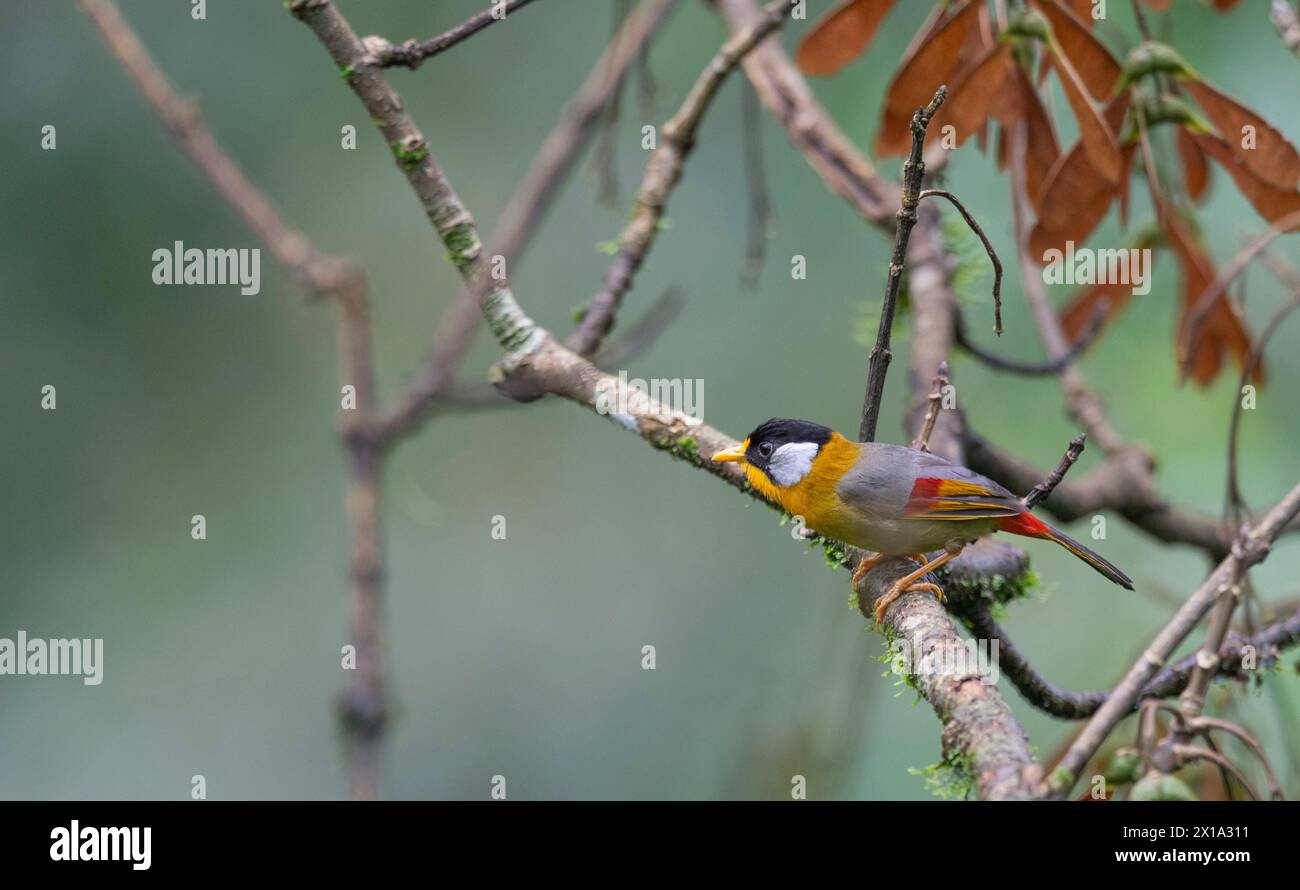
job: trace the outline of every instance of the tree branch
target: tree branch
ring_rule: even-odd
[[[992,295],[994,303],[995,322],[993,330],[998,336],[1003,332],[1002,317],[1001,287],[1003,275],[1003,268],[995,250],[980,225],[959,199],[950,191],[939,189],[924,189],[918,196],[918,201],[928,197],[940,197],[950,202],[957,210],[969,227],[981,241],[993,266],[994,272],[994,279],[992,287]]]
[[[993,617],[987,603],[963,604],[954,596],[953,609],[977,638],[997,641],[1001,671],[1027,702],[1050,716],[1074,721],[1092,716],[1112,694],[1110,690],[1078,692],[1063,689],[1051,683],[1036,670]],[[1250,673],[1242,667],[1244,653],[1249,650],[1256,654],[1256,670],[1265,669],[1275,663],[1283,649],[1300,643],[1300,610],[1246,637],[1231,632],[1218,651],[1217,677],[1244,680]],[[1167,698],[1181,694],[1186,687],[1196,666],[1198,655],[1193,653],[1173,664],[1163,668],[1143,687],[1138,700]]]
[[[500,8],[496,3],[490,8],[474,15],[461,24],[441,34],[423,41],[408,40],[399,45],[394,45],[382,37],[367,37],[366,41],[373,49],[382,67],[402,66],[414,70],[426,59],[453,47],[494,23],[506,20],[510,13],[534,1],[532,0],[507,0]]]
[[[270,201],[247,178],[202,123],[196,109],[180,98],[111,0],[80,0],[80,5],[163,122],[219,194],[309,292],[333,296],[338,304],[346,383],[356,388],[356,410],[345,413],[341,436],[349,456],[348,509],[351,527],[352,642],[357,662],[339,702],[340,716],[346,733],[350,790],[353,797],[370,800],[379,795],[381,746],[390,711],[383,667],[381,613],[383,562],[381,510],[381,458],[369,442],[375,399],[368,289],[364,275],[352,262],[319,253],[305,236],[285,223]]]
[[[853,144],[816,100],[811,89],[776,39],[770,37],[744,59],[743,67],[761,101],[775,119],[786,131],[791,142],[833,193],[840,197],[864,219],[893,234],[893,213],[898,204],[897,186],[879,176],[873,165]],[[716,0],[717,6],[733,35],[750,25],[759,12],[756,0]]]
[[[1296,485],[1256,526],[1243,526],[1230,553],[1190,597],[1161,631],[1080,733],[1049,779],[1049,786],[1055,797],[1067,794],[1078,778],[1081,771],[1120,720],[1132,710],[1144,687],[1164,664],[1174,650],[1199,622],[1222,593],[1238,585],[1249,568],[1265,559],[1273,542],[1285,526],[1300,514],[1300,485]]]
[[[870,353],[866,388],[858,439],[863,442],[871,442],[875,439],[886,374],[892,357],[890,342],[897,300],[912,230],[917,221],[917,211],[925,169],[923,157],[925,137],[929,124],[947,96],[947,86],[940,86],[926,107],[917,109],[911,120],[912,148],[908,159],[903,165],[903,183],[901,203],[896,215],[897,227],[875,344]]]
[[[506,275],[489,275],[476,222],[429,151],[427,141],[407,113],[397,93],[388,85],[376,56],[367,48],[330,0],[290,0],[289,10],[315,33],[339,69],[348,73],[346,80],[375,123],[459,273],[471,285],[483,283],[479,303],[491,332],[513,357],[520,358],[541,346],[542,335],[536,325],[523,313],[515,299]]]
[[[1065,475],[1078,459],[1085,447],[1086,433],[1080,433],[1071,442],[1056,469],[1047,477],[1022,498],[1022,502],[1027,509],[1031,509],[1050,496],[1061,482]]]
[[[1149,455],[1138,446],[1129,446],[1108,456],[1088,473],[1061,484],[1044,508],[1058,520],[1066,522],[1108,510],[1116,511],[1131,524],[1163,543],[1180,543],[1200,548],[1214,559],[1221,560],[1231,549],[1236,527],[1232,524],[1168,502],[1147,487],[1144,480],[1149,479]],[[997,448],[973,431],[966,431],[964,439],[970,467],[1013,490],[1027,490],[1044,476],[1041,470]],[[1289,534],[1300,530],[1300,521],[1291,521],[1282,532]]]
[[[1211,308],[1228,287],[1248,266],[1253,259],[1267,249],[1276,238],[1293,230],[1300,225],[1300,211],[1295,211],[1277,220],[1269,228],[1246,244],[1221,271],[1214,281],[1197,299],[1189,311],[1178,345],[1178,357],[1183,379],[1190,373],[1191,356],[1190,350]]]
[[[1106,313],[1106,305],[1098,306],[1081,336],[1059,357],[1042,362],[1022,362],[1002,357],[982,347],[972,339],[967,329],[964,315],[959,304],[954,313],[954,337],[957,344],[969,354],[992,369],[1027,376],[1056,376],[1091,347],[1102,329]]]
[[[605,276],[600,289],[589,301],[582,321],[565,343],[578,354],[592,354],[612,326],[618,306],[655,240],[668,198],[681,176],[685,161],[693,147],[698,125],[725,79],[757,44],[783,24],[795,0],[777,0],[765,7],[763,14],[746,29],[730,38],[699,77],[677,113],[663,125],[659,144],[648,163],[629,221],[620,235],[618,252]]]
[[[489,239],[492,255],[504,257],[506,269],[514,270],[538,226],[568,178],[596,126],[602,111],[625,80],[629,69],[666,20],[677,0],[645,0],[626,20],[615,39],[611,41],[550,133],[509,201]],[[481,320],[479,290],[467,285],[436,327],[437,335],[429,359],[398,404],[377,421],[377,436],[386,447],[417,431],[451,387]]]

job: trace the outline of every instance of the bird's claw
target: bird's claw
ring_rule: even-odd
[[[870,569],[889,557],[885,554],[877,553],[861,560],[851,576],[851,586],[855,588]],[[910,553],[904,555],[909,559],[922,565],[926,564],[928,560],[924,553]]]
[[[929,591],[933,592],[941,603],[945,600],[942,589],[936,584],[931,582],[916,581],[904,586],[900,583],[896,583],[889,591],[877,600],[874,606],[874,614],[876,625],[878,629],[882,626],[885,612],[903,593]]]
[[[871,568],[878,564],[885,558],[883,554],[875,554],[871,556],[864,556],[855,569],[851,577],[851,587],[856,588],[858,584]]]

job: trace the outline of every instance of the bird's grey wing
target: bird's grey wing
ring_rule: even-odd
[[[881,443],[863,444],[858,460],[842,477],[837,487],[837,493],[841,499],[863,513],[888,519],[896,519],[902,516],[911,493],[911,479],[915,476],[910,463],[919,452],[899,446]]]
[[[996,482],[936,455],[897,445],[875,443],[863,446],[861,457],[839,483],[839,496],[869,514],[890,518],[953,520],[1002,517],[1023,511],[1023,507],[1014,495]]]

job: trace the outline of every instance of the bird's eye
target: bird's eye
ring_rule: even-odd
[[[766,459],[771,457],[775,449],[771,442],[764,442],[759,445],[758,452],[760,456]]]

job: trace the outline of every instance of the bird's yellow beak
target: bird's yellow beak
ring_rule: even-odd
[[[712,456],[712,460],[719,462],[743,462],[745,459],[745,452],[744,443],[719,452]]]

